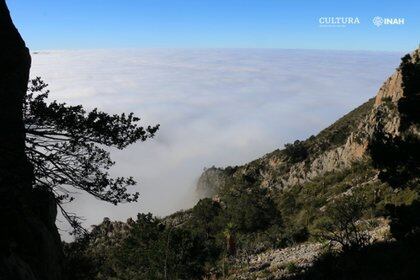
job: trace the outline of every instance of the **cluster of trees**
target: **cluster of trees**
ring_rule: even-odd
[[[264,189],[258,188],[245,189],[245,188],[226,193],[220,200],[202,199],[187,213],[181,212],[163,220],[155,217],[150,214],[139,214],[135,222],[126,238],[120,238],[120,242],[106,244],[105,249],[98,249],[98,237],[105,233],[97,232],[87,233],[73,243],[66,245],[69,273],[76,275],[81,279],[107,279],[112,276],[116,279],[201,279],[205,275],[213,274],[223,275],[226,263],[231,255],[239,254],[246,249],[247,242],[253,239],[252,235],[258,232],[266,232],[273,227],[281,227],[281,217],[273,202]],[[178,215],[190,215],[185,221],[173,227],[171,220],[176,220]]]
[[[65,250],[67,257],[67,269],[69,274],[76,276],[79,280],[125,279],[129,280],[136,279],[200,279],[209,265],[213,265],[219,254],[218,249],[209,242],[207,237],[199,232],[177,227],[168,226],[160,219],[150,214],[139,214],[128,235],[103,246],[97,239],[104,238],[100,232],[93,232],[80,237],[74,242],[66,245]]]
[[[266,190],[256,186],[239,184],[233,186],[216,200],[207,198],[199,201],[191,210],[191,217],[184,226],[190,230],[204,233],[215,245],[219,247],[221,253],[231,254],[240,253],[247,250],[251,245],[248,241],[253,240],[255,233],[267,233],[272,227],[281,228],[282,224],[281,214],[276,207],[274,202]]]

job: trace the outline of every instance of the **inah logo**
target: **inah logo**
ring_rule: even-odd
[[[375,16],[372,21],[375,26],[379,27],[383,25],[404,25],[405,23],[405,18],[384,18],[379,16]]]
[[[382,25],[383,23],[383,21],[382,17],[377,16],[373,18],[373,24],[378,27]]]

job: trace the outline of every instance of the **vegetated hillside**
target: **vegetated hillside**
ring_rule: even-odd
[[[350,151],[344,151],[347,141],[354,141],[348,138],[355,134],[360,126],[364,123],[372,111],[375,99],[373,98],[344,116],[327,128],[323,130],[316,136],[312,136],[303,142],[298,140],[291,144],[287,144],[285,149],[281,150],[276,150],[262,157],[243,166],[239,166],[223,168],[212,167],[206,170],[200,177],[197,186],[197,192],[200,198],[216,195],[218,191],[229,177],[239,177],[244,176],[254,180],[260,180],[263,187],[270,187],[281,188],[302,183],[310,179],[329,171],[333,171],[344,167],[348,167],[352,160],[361,156],[364,147],[361,144],[360,151],[355,154]]]
[[[70,272],[79,275],[79,279],[204,279],[334,279],[411,279],[420,259],[414,257],[419,246],[420,219],[419,184],[420,165],[419,161],[420,50],[405,56],[399,68],[384,84],[375,97],[343,117],[326,129],[304,141],[297,141],[243,166],[207,169],[200,178],[197,190],[203,198],[192,209],[181,211],[162,219],[140,213],[138,219],[127,224],[105,221],[89,234],[66,246]],[[401,268],[398,274],[388,272],[396,265]],[[393,256],[398,262],[390,263]],[[363,268],[363,274],[357,268]]]

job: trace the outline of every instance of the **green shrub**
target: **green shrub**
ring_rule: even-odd
[[[317,220],[316,225],[317,230],[316,235],[322,240],[329,241],[332,245],[336,244],[340,245],[343,251],[358,251],[369,243],[370,237],[366,231],[367,228],[365,223],[361,221],[367,209],[367,205],[365,199],[359,196],[353,195],[343,196],[330,203],[327,207],[322,217]]]
[[[286,264],[286,270],[290,273],[298,273],[300,270],[298,266],[293,262],[290,262]]]
[[[224,228],[224,223],[221,216],[223,210],[219,202],[214,201],[209,198],[205,198],[200,200],[192,209],[192,216],[190,220],[190,224],[189,226],[192,230],[197,231],[202,231],[209,235],[213,235],[220,231]]]
[[[292,144],[290,143],[284,145],[285,147],[284,152],[288,159],[291,163],[295,163],[300,162],[306,159],[309,155],[308,150],[305,144],[305,142],[297,140]]]
[[[233,190],[221,198],[226,206],[223,214],[228,222],[233,223],[239,231],[246,232],[251,232],[260,230],[264,230],[275,224],[281,224],[281,216],[272,198],[268,195],[267,190],[258,186],[245,187],[243,186],[238,186]]]

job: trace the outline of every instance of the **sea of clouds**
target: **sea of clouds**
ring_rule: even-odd
[[[132,112],[141,117],[143,124],[161,124],[161,128],[156,137],[148,142],[135,144],[123,151],[113,151],[113,158],[118,163],[113,170],[114,175],[132,175],[140,182],[134,189],[142,194],[138,203],[115,206],[97,200],[85,194],[78,195],[76,201],[66,207],[84,217],[86,226],[99,223],[105,216],[119,221],[134,216],[139,212],[150,212],[162,216],[190,207],[196,202],[195,183],[205,167],[215,166],[240,165],[281,147],[286,143],[315,134],[343,115],[375,95],[376,91],[397,66],[403,53],[307,50],[229,49],[140,49],[130,50],[41,51],[33,54],[31,77],[40,76],[50,85],[50,98],[71,104],[81,104],[91,109],[96,107],[109,113]],[[63,230],[68,228],[61,218],[57,225]]]

